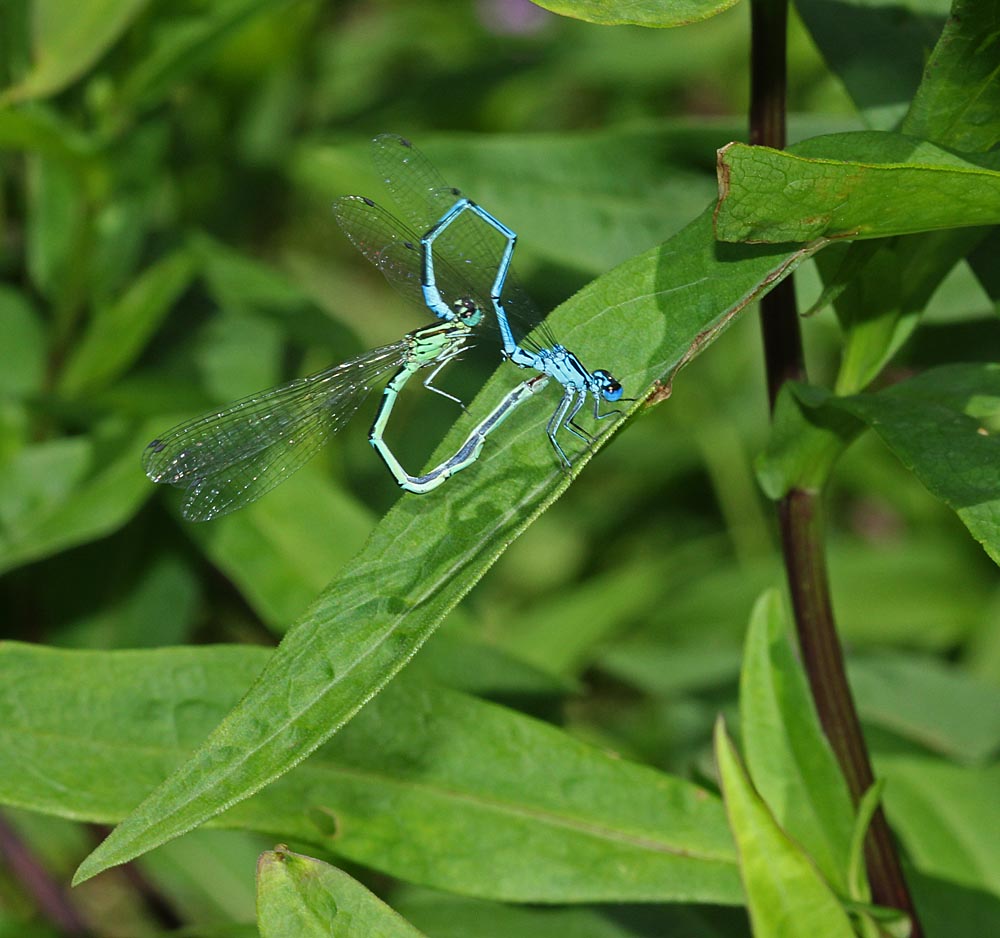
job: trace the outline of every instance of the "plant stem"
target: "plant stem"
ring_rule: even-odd
[[[818,493],[794,488],[778,504],[783,553],[800,649],[820,721],[843,772],[856,805],[874,779],[860,723],[847,682],[842,649],[837,634],[830,597],[823,536],[822,507]],[[751,76],[750,139],[753,144],[783,148],[786,142],[785,119],[787,0],[751,0]],[[761,317],[769,400],[772,409],[781,386],[787,381],[807,378],[793,281],[790,275],[761,300]],[[922,933],[883,811],[879,809],[873,817],[864,847],[873,901],[908,913],[912,923],[911,938],[921,938]]]
[[[25,894],[35,905],[41,917],[58,929],[58,933],[69,938],[81,938],[91,934],[83,917],[59,881],[34,854],[15,829],[5,818],[0,817],[0,855],[8,871],[7,876],[23,889]]]

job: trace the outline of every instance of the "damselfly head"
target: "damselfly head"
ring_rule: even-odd
[[[595,381],[595,389],[605,401],[612,402],[618,401],[622,398],[623,390],[621,384],[607,371],[602,369],[598,369],[592,372],[592,376]]]
[[[455,313],[456,319],[463,324],[471,327],[475,327],[482,321],[483,313],[481,309],[471,297],[461,297],[452,303]]]

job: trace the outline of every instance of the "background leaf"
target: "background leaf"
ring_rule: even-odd
[[[0,487],[4,491],[0,502],[0,569],[10,569],[113,531],[130,517],[150,492],[134,466],[137,449],[151,434],[147,427],[136,434],[116,434],[107,440],[80,438],[39,444],[23,449],[0,468]]]
[[[998,809],[992,794],[999,778],[996,764],[980,769],[963,769],[934,758],[902,754],[878,759],[878,770],[892,777],[885,791],[885,805],[894,829],[898,830],[910,854],[925,872],[946,882],[986,892],[993,897],[993,914],[1000,910],[996,901],[998,893],[996,843],[989,833],[997,817]]]
[[[146,5],[146,0],[83,0],[68,7],[59,0],[35,0],[31,5],[33,63],[30,69],[15,86],[0,94],[0,104],[47,96],[59,91],[80,77],[120,36]]]
[[[334,934],[341,938],[418,938],[420,933],[360,884],[342,871],[318,860],[280,848],[262,854],[258,866],[258,922],[262,938],[285,938],[291,934],[305,938]]]

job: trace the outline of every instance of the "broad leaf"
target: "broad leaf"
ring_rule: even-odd
[[[868,425],[935,496],[953,508],[994,561],[1000,562],[1000,477],[995,470],[1000,461],[1000,364],[957,364],[935,368],[876,393],[836,397],[819,388],[793,385],[789,389],[806,408],[818,408],[818,422],[836,422],[845,441],[853,435],[849,427],[834,419],[830,412],[852,417]],[[772,498],[793,485],[804,458],[795,448],[770,453],[765,476]],[[825,446],[830,441],[824,437],[815,438]]]
[[[845,332],[845,348],[835,389],[842,395],[862,391],[912,333],[932,293],[955,264],[982,240],[983,232],[972,229],[952,229],[879,242],[850,244],[845,263],[831,266],[825,251],[818,262],[827,285],[821,305],[838,296],[836,310]],[[985,152],[1000,135],[1000,110],[987,104],[996,93],[995,73],[1000,65],[1000,52],[994,39],[998,0],[968,3],[959,0],[933,51],[902,127],[907,134],[968,152]],[[938,33],[932,17],[935,2],[883,7],[816,0],[806,0],[797,7],[808,23],[823,26],[813,34],[833,64],[860,52],[862,59],[841,72],[852,94],[857,90],[851,80],[869,74],[873,79],[859,102],[875,109],[891,100],[899,79],[924,63],[926,48]],[[985,242],[978,250],[983,259],[975,267],[984,284],[992,279],[996,249]],[[890,41],[894,52],[888,59],[883,52]],[[898,114],[898,105],[889,105],[889,110]],[[882,31],[892,30],[891,41]],[[907,101],[909,93],[894,100]],[[875,120],[876,126],[891,126]]]
[[[925,67],[925,74],[901,129],[967,152],[985,152],[992,149],[1000,139],[1000,84],[997,80],[997,71],[1000,66],[1000,45],[997,38],[996,25],[1000,16],[1000,0],[955,0],[949,19]]]
[[[469,590],[504,548],[571,483],[600,447],[570,449],[575,462],[572,474],[559,470],[544,432],[552,412],[541,395],[504,424],[504,447],[492,447],[476,465],[449,481],[446,497],[404,497],[385,518],[341,578],[321,595],[288,635],[258,681],[197,754],[136,810],[79,870],[81,880],[190,829],[258,789],[298,763],[353,716],[414,654],[444,616]],[[631,260],[592,283],[549,317],[550,324],[587,363],[613,368],[635,401],[626,413],[638,411],[644,392],[707,346],[737,313],[792,270],[810,251],[778,247],[716,246],[708,211],[664,245]],[[522,375],[502,366],[439,449],[436,461],[455,451],[469,430]]]
[[[886,754],[875,758],[878,772],[887,779],[884,797],[885,807],[892,826],[914,864],[925,875],[940,877],[944,881],[988,894],[992,897],[994,915],[1000,908],[1000,843],[995,835],[998,820],[997,789],[1000,784],[1000,765],[995,764],[981,768],[960,767],[928,756]]]
[[[959,364],[935,368],[877,393],[830,399],[830,404],[866,422],[933,494],[953,508],[972,534],[996,562],[1000,563],[1000,475],[996,472],[1000,461],[1000,364]]]
[[[1000,750],[1000,689],[935,658],[895,652],[854,658],[847,665],[851,686],[862,718],[868,723],[885,728],[944,756],[968,762],[983,762]]]
[[[920,82],[928,52],[939,35],[949,10],[949,0],[826,0],[798,0],[796,8],[828,66],[841,81],[868,125],[874,129],[894,130],[906,111]]]
[[[749,938],[749,929],[743,909],[714,906],[672,905],[593,906],[553,907],[492,903],[409,887],[394,891],[393,904],[408,920],[435,938],[512,938],[646,938],[657,936],[682,936],[686,938]]]
[[[732,847],[720,801],[697,786],[601,752],[548,725],[455,692],[438,690],[408,675],[392,684],[331,742],[293,772],[217,817],[214,825],[250,829],[310,843],[389,874],[454,892],[515,901],[698,901],[738,904],[740,895]],[[272,654],[260,648],[225,646],[108,653],[59,651],[9,642],[0,651],[5,681],[0,689],[0,798],[6,804],[52,814],[107,823],[123,816],[154,780],[185,759]]]
[[[1000,224],[1000,161],[994,157],[964,158],[913,137],[867,133],[837,135],[805,141],[788,152],[733,142],[719,152],[719,203],[716,216],[716,230],[720,240],[760,242],[811,241],[819,237],[868,239],[940,229]]]

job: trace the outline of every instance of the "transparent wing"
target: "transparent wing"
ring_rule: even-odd
[[[370,351],[350,361],[244,398],[219,412],[199,417],[178,426],[148,445],[142,458],[146,474],[153,482],[171,484],[188,490],[181,512],[188,521],[205,521],[232,512],[253,502],[298,470],[327,440],[350,420],[381,375],[404,364],[409,346],[406,340]]]
[[[422,281],[422,259],[419,235],[397,218],[370,199],[358,196],[345,196],[334,201],[333,209],[336,220],[349,239],[401,294],[423,306]],[[441,255],[436,251],[434,256],[437,285],[450,307],[460,298],[472,298],[487,314],[491,309],[490,290],[496,270],[496,261],[492,272],[473,271],[468,263],[456,269],[447,252]]]
[[[424,155],[406,139],[396,134],[381,134],[372,140],[372,161],[400,213],[412,230],[422,235],[435,225],[455,202],[465,194],[459,189],[449,185]],[[473,295],[489,298],[499,262],[506,242],[501,233],[473,213],[465,212],[456,219],[434,244],[435,269],[444,262],[456,271],[461,271],[473,289]],[[502,291],[502,304],[517,338],[522,340],[533,330],[548,346],[556,343],[546,326],[539,328],[543,317],[511,270]]]
[[[401,216],[411,228],[422,234],[435,224],[463,193],[458,189],[449,185],[429,160],[407,140],[399,135],[386,133],[373,138],[371,146],[371,156],[374,167],[391,195]]]

